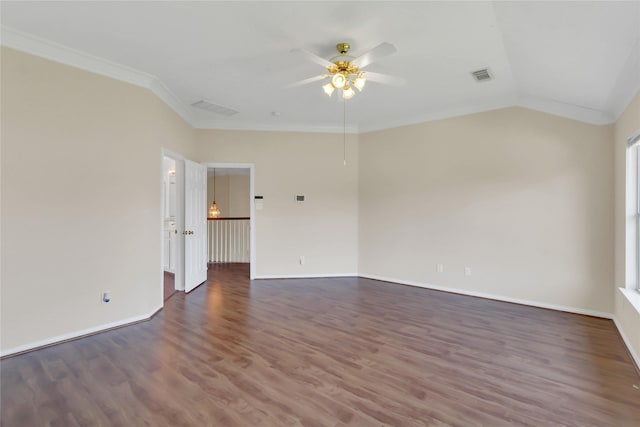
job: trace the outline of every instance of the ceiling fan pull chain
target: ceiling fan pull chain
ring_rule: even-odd
[[[346,153],[346,104],[347,104],[346,100],[343,100],[343,163],[345,167],[347,166]]]

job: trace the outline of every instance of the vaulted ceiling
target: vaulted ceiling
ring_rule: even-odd
[[[323,73],[322,67],[291,52],[292,48],[304,48],[328,59],[335,55],[335,43],[349,42],[354,57],[385,41],[395,44],[398,52],[368,66],[368,70],[400,77],[407,83],[399,87],[369,82],[362,93],[347,102],[347,122],[352,130],[361,132],[509,106],[520,105],[596,124],[613,122],[640,87],[640,2],[306,2],[21,2],[1,1],[3,44],[71,64],[70,56],[99,60],[104,68],[114,67],[151,77],[165,100],[194,126],[208,128],[296,130],[342,130],[344,106],[335,94],[331,99],[321,91],[322,81],[288,89],[288,84]],[[240,112],[229,117],[189,106],[204,99]],[[478,83],[472,78],[470,71],[488,67],[494,80]],[[70,47],[72,55],[58,55]]]

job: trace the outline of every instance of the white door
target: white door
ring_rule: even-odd
[[[205,166],[185,159],[185,229],[183,233],[185,240],[185,292],[189,292],[202,283],[207,280],[207,211],[206,200],[207,170]]]

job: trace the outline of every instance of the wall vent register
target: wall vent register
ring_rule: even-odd
[[[492,76],[489,71],[487,67],[483,69],[478,70],[471,72],[471,73],[475,80],[479,82],[492,80]]]
[[[191,104],[191,106],[208,111],[225,116],[232,116],[239,113],[239,111],[205,100],[202,100]]]

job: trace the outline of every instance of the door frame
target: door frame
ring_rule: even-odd
[[[184,230],[184,157],[172,151],[163,148],[161,149],[160,164],[163,166],[164,156],[175,160],[176,170],[176,231],[177,229],[175,249],[176,253],[175,266],[175,277],[174,282],[176,291],[184,291],[185,287],[184,264],[184,237],[181,231]],[[165,219],[164,215],[165,197],[165,191],[163,187],[163,167],[161,167],[160,180],[161,190],[160,227],[161,244],[160,259],[160,295],[164,305],[164,243],[163,245]]]
[[[250,199],[249,201],[250,211],[250,280],[255,280],[256,262],[256,248],[255,203],[254,204],[255,196],[255,188],[254,184],[255,180],[255,163],[235,163],[213,162],[204,162],[200,163],[208,168],[206,169],[219,168],[242,169],[250,169],[250,191],[249,195]]]

